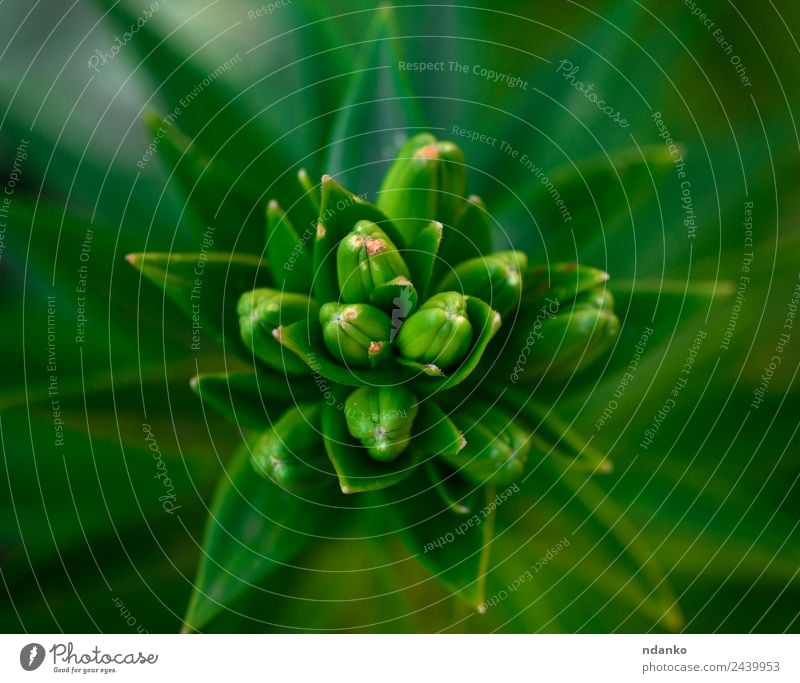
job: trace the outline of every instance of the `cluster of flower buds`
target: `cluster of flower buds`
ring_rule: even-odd
[[[323,176],[320,195],[301,171],[302,196],[287,213],[273,200],[267,208],[267,265],[262,262],[250,281],[262,285],[249,291],[238,290],[235,310],[239,336],[230,348],[242,350],[256,367],[252,381],[230,386],[230,400],[264,404],[271,418],[282,394],[286,404],[251,448],[255,470],[288,488],[306,489],[338,479],[342,492],[372,490],[394,484],[430,460],[470,484],[507,484],[523,476],[531,447],[533,427],[494,406],[509,381],[562,380],[595,360],[617,336],[618,324],[602,270],[573,266],[529,267],[527,255],[518,251],[492,252],[493,224],[480,198],[466,195],[466,167],[461,149],[424,132],[408,140],[388,170],[375,205],[346,190],[329,176]],[[202,396],[219,408],[223,394],[200,377],[194,386],[207,389]],[[311,216],[316,216],[313,244],[295,230]],[[451,403],[453,394],[469,407]]]

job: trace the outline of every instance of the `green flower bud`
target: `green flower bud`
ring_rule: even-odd
[[[522,252],[509,251],[494,253],[484,257],[479,257],[463,262],[445,276],[437,287],[437,291],[460,291],[467,295],[482,299],[503,316],[515,309],[520,304],[523,284],[522,273],[527,269],[527,256]]]
[[[315,302],[304,295],[291,293],[265,288],[259,288],[246,293],[240,297],[237,308],[240,324],[240,334],[245,345],[255,356],[267,365],[278,370],[285,370],[287,374],[308,374],[308,368],[305,363],[282,346],[275,337],[276,329],[318,314]]]
[[[396,247],[383,231],[373,222],[362,220],[357,223],[352,231],[339,243],[337,251],[337,269],[341,300],[347,303],[367,303],[370,299],[370,295],[375,287],[382,285],[398,277],[409,278],[409,271],[402,257]]]
[[[533,266],[525,272],[522,297],[523,301],[519,312],[524,316],[531,312],[540,310],[543,306],[555,301],[559,306],[563,306],[572,301],[579,295],[588,290],[600,287],[609,280],[609,275],[604,271],[572,262],[573,263],[559,263],[548,266]]]
[[[557,299],[551,299],[535,317],[529,315],[520,322],[508,345],[511,350],[525,345],[526,351],[518,357],[511,380],[534,380],[544,377],[549,381],[562,381],[592,363],[611,346],[619,331],[619,322],[613,311],[613,297],[606,287],[600,286],[582,292],[564,305],[558,306]]]
[[[418,310],[404,322],[396,338],[396,343],[401,355],[408,359],[424,364],[432,364],[442,368],[447,368],[463,359],[471,346],[473,334],[472,328],[466,312],[466,301],[463,295],[456,292],[443,292],[430,297]]]
[[[323,331],[324,343],[331,354],[346,365],[363,366],[374,365],[389,353],[392,328],[391,320],[385,313],[367,304],[342,304],[330,302],[321,307],[319,316]]]
[[[476,484],[489,483],[499,485],[506,485],[522,477],[530,448],[528,434],[514,424],[510,418],[500,412],[495,407],[487,412],[459,411],[449,417],[464,434],[466,445],[457,453],[440,456],[447,462]]]
[[[325,455],[320,424],[321,406],[317,404],[297,405],[290,409],[268,430],[259,439],[254,446],[251,455],[251,462],[255,470],[287,490],[300,491],[313,489],[333,480],[329,461]]]
[[[379,195],[378,206],[392,221],[402,235],[407,245],[411,244],[415,235],[433,219],[452,226],[463,202],[466,191],[466,168],[462,150],[452,142],[438,141],[430,134],[424,133],[412,138],[402,147],[384,179]]]
[[[367,450],[370,456],[379,461],[391,461],[398,457],[409,445],[414,420],[418,411],[416,397],[406,388],[402,386],[392,387],[361,387],[350,394],[345,403],[345,411],[348,430],[352,436],[360,441]]]

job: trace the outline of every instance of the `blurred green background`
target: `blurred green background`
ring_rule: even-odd
[[[578,260],[604,269],[636,298],[617,297],[624,330],[609,360],[545,397],[574,428],[615,462],[614,473],[594,477],[577,496],[553,485],[560,472],[543,467],[500,512],[487,594],[497,595],[566,535],[574,541],[519,590],[483,615],[471,614],[440,588],[397,541],[378,530],[331,520],[330,539],[317,541],[255,593],[210,624],[211,630],[518,631],[797,631],[800,600],[798,381],[800,323],[785,327],[800,276],[798,103],[800,8],[796,2],[608,2],[397,4],[393,32],[372,33],[378,8],[367,3],[163,1],[146,26],[112,56],[114,40],[150,3],[3,3],[0,11],[0,175],[9,203],[0,206],[0,314],[3,324],[0,421],[3,473],[0,489],[0,629],[7,631],[177,631],[190,596],[210,494],[242,437],[237,427],[202,411],[186,380],[195,373],[232,367],[209,343],[199,355],[190,351],[190,326],[123,261],[129,251],[192,250],[192,226],[210,220],[248,230],[260,230],[266,200],[283,196],[301,165],[315,177],[329,171],[355,192],[375,193],[380,167],[407,133],[425,128],[461,144],[471,165],[469,190],[484,198],[497,223],[496,244],[526,249],[535,263]],[[229,185],[187,189],[171,171],[166,144],[147,157],[152,137],[142,119],[154,109],[164,115],[180,106],[179,127],[231,174]],[[566,195],[574,220],[564,224],[541,181],[518,160],[524,153],[557,183],[578,165],[596,184]],[[647,449],[639,445],[684,367],[691,344],[701,330],[706,335],[679,397]],[[179,516],[166,515],[158,498],[163,492],[141,423],[151,424],[182,510]],[[558,71],[563,59],[631,124],[619,127]],[[622,397],[614,395],[644,327],[657,330]],[[680,147],[686,178],[680,178],[654,119],[655,111]],[[776,352],[780,358],[758,408],[750,405]],[[444,63],[441,71],[403,71],[399,62]],[[454,135],[454,126],[499,140],[495,145]],[[186,107],[180,104],[202,81],[232,59]],[[615,397],[619,406],[599,429],[596,421]],[[743,224],[752,201],[752,246]],[[686,210],[692,210],[697,231],[689,238]],[[57,297],[52,320],[47,320],[49,295]],[[54,410],[64,422],[62,436],[54,425]],[[75,320],[87,316],[82,340]],[[58,395],[47,393],[56,374]]]

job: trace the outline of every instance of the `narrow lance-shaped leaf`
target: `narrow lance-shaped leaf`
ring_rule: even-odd
[[[529,311],[538,309],[545,303],[551,301],[558,305],[564,304],[573,299],[579,294],[602,285],[609,280],[609,275],[605,272],[596,268],[572,262],[555,264],[549,267],[541,265],[531,266],[525,274],[523,284],[524,308]]]
[[[483,201],[478,197],[472,194],[467,200],[453,226],[444,226],[443,235],[436,266],[434,280],[438,280],[447,274],[453,268],[464,261],[488,254],[492,251],[492,241],[493,225]]]
[[[312,277],[312,258],[311,254],[312,236],[307,232],[300,234],[277,202],[273,200],[269,202],[266,214],[267,222],[266,249],[273,280],[278,289],[307,294]]]
[[[590,439],[585,438],[551,407],[533,399],[531,391],[515,388],[508,388],[504,393],[502,399],[508,409],[521,411],[518,419],[523,420],[531,433],[531,444],[538,452],[556,459],[562,464],[573,469],[595,471],[608,474],[613,468],[612,463],[603,452],[592,444]]]
[[[411,274],[411,280],[415,285],[423,301],[427,295],[443,234],[443,224],[433,220],[429,225],[420,231],[408,247],[402,253]]]
[[[548,254],[552,260],[575,259],[575,242],[582,254],[586,249],[601,242],[601,230],[606,242],[615,230],[626,224],[630,230],[638,206],[646,196],[657,192],[658,182],[674,164],[675,160],[664,144],[627,149],[573,163],[568,163],[547,174],[548,183],[537,182],[525,196],[531,215],[543,230]]]
[[[475,610],[480,610],[485,600],[485,580],[489,565],[490,544],[493,538],[496,494],[494,486],[484,486],[483,506],[470,517],[454,512],[449,504],[444,502],[424,471],[419,473],[384,493],[398,517],[399,531],[412,554],[451,592],[457,595]]]
[[[241,341],[236,306],[241,294],[257,286],[269,284],[266,264],[254,256],[214,252],[186,253],[169,253],[147,252],[127,255],[126,259],[148,279],[161,288],[198,327],[196,335],[206,334],[222,342],[226,349],[238,354],[245,360],[253,358]]]
[[[564,471],[558,478],[559,483],[569,489],[591,514],[593,518],[608,528],[608,534],[620,544],[635,563],[639,565],[641,577],[651,591],[640,608],[659,620],[664,627],[672,632],[678,630],[684,622],[677,600],[658,561],[650,547],[644,541],[641,533],[625,515],[622,509],[596,484],[584,474],[573,471]]]
[[[427,474],[442,500],[454,513],[462,515],[469,513],[475,506],[477,487],[467,481],[457,473],[445,465],[439,456],[454,455],[463,449],[466,444],[463,434],[447,415],[432,399],[422,402],[415,426],[414,442],[425,457],[424,463]]]
[[[432,459],[424,463],[425,470],[431,482],[442,501],[452,512],[458,515],[468,515],[475,507],[474,501],[480,488],[465,479],[457,472]]]
[[[278,418],[286,407],[293,405],[297,402],[318,399],[319,395],[312,382],[303,378],[293,377],[290,382],[285,374],[264,369],[256,373],[212,373],[196,375],[191,381],[191,386],[201,399],[215,410],[229,417],[244,428],[259,429],[266,429]]]
[[[304,546],[313,541],[315,531],[323,526],[329,514],[325,508],[292,495],[257,474],[251,465],[249,449],[244,447],[237,455],[227,473],[220,481],[211,506],[211,512],[203,540],[203,552],[185,620],[184,631],[201,630],[220,612],[233,608],[235,601],[245,593],[258,587],[271,572],[293,558]]]

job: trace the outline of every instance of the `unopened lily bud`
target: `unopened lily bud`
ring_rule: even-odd
[[[404,322],[396,338],[397,347],[403,357],[424,364],[431,364],[441,368],[446,368],[462,360],[466,355],[472,343],[473,333],[467,314],[465,297],[457,292],[443,292],[430,297],[418,310]]]
[[[346,365],[362,366],[374,365],[389,353],[392,328],[392,321],[385,313],[374,307],[366,304],[342,304],[330,302],[320,307],[320,322],[322,326],[324,343],[331,354]]]
[[[391,461],[400,455],[409,445],[414,421],[418,411],[416,397],[404,386],[383,387],[361,387],[350,394],[345,403],[346,419],[348,430],[352,436],[360,441],[372,458],[381,461]]]
[[[460,291],[465,294],[482,299],[503,316],[516,308],[520,303],[523,284],[523,274],[527,267],[527,257],[523,252],[509,251],[494,253],[484,257],[479,257],[463,262],[445,276],[437,287],[437,291]]]
[[[619,321],[613,311],[613,297],[606,287],[601,286],[584,291],[556,311],[522,323],[511,344],[512,348],[525,337],[531,348],[519,377],[532,381],[544,376],[549,382],[563,380],[590,364],[611,346],[619,331]]]
[[[454,423],[464,434],[467,443],[458,453],[441,456],[451,465],[476,484],[487,484],[506,485],[517,480],[522,476],[530,447],[528,435],[514,424],[512,420],[493,409],[482,415],[460,411],[450,416]]]
[[[337,249],[337,269],[341,300],[347,303],[367,303],[370,299],[370,295],[375,287],[382,285],[398,277],[409,278],[409,271],[402,257],[396,247],[384,232],[373,222],[362,220],[357,223],[351,233],[341,240]]]
[[[329,461],[325,455],[320,424],[321,405],[317,404],[293,406],[268,430],[257,441],[251,453],[251,462],[258,473],[272,480],[280,486],[290,491],[302,491],[316,488],[334,479],[330,474]]]
[[[544,304],[554,301],[563,306],[585,291],[601,286],[609,280],[609,275],[604,271],[577,263],[558,263],[548,267],[544,266],[531,267],[525,274],[523,289],[523,299],[522,312],[539,309]]]
[[[238,301],[237,312],[239,317],[241,337],[246,347],[259,359],[267,365],[278,370],[284,370],[289,374],[307,374],[308,368],[303,362],[280,344],[275,337],[277,329],[317,314],[316,304],[306,296],[265,288],[259,288],[243,294]]]
[[[431,221],[436,220],[449,225],[453,224],[466,192],[466,168],[462,150],[452,142],[436,140],[434,136],[424,133],[412,138],[402,147],[384,179],[379,195],[378,206],[392,221],[402,235],[407,245],[411,244],[415,235]]]

